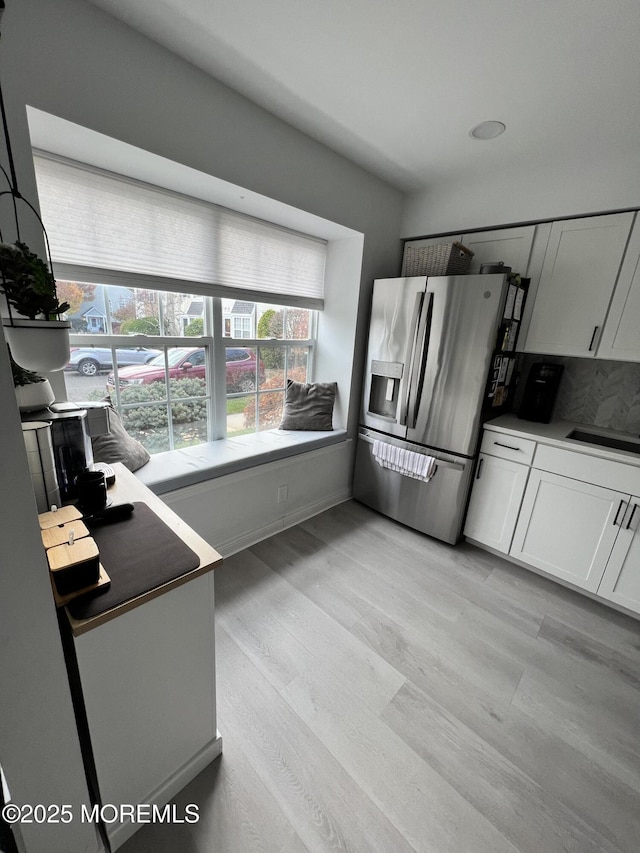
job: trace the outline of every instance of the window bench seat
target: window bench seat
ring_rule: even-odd
[[[211,479],[348,440],[346,430],[338,429],[331,431],[287,431],[276,429],[214,441],[171,451],[154,454],[149,462],[135,473],[139,480],[158,495],[166,493]]]

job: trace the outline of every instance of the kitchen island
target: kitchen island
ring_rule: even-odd
[[[92,781],[96,802],[106,808],[104,826],[113,851],[140,827],[122,815],[121,806],[163,806],[221,752],[222,744],[216,724],[213,569],[223,561],[219,554],[121,464],[115,465],[116,483],[107,491],[114,505],[130,502],[136,507],[130,519],[92,530],[100,547],[102,563],[111,580],[111,589],[101,597],[69,603],[61,615],[61,625],[88,775]]]

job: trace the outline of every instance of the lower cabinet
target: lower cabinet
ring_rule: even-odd
[[[598,590],[598,595],[640,614],[640,497],[632,497],[622,520],[616,541]]]
[[[479,460],[464,530],[466,536],[505,554],[509,552],[514,531],[530,468],[523,464],[481,453]]]
[[[113,804],[155,804],[162,807],[221,752],[221,741],[216,729],[213,576],[211,571],[75,638],[74,642],[89,731],[101,807],[108,803],[109,821]],[[106,823],[106,831],[114,851],[140,827],[128,818]]]
[[[638,468],[523,439],[520,435],[485,430],[464,530],[465,538],[516,560],[520,564],[532,567],[640,615],[640,497],[634,495],[640,482]]]
[[[618,534],[620,524],[629,496],[606,488],[536,469],[532,469],[523,502],[510,553],[515,558],[592,592],[597,591]]]

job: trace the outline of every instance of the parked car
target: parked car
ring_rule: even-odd
[[[71,347],[70,359],[65,369],[74,370],[85,376],[96,376],[100,371],[113,369],[111,348],[105,348],[90,346],[86,347]],[[130,348],[116,348],[116,358],[118,367],[146,364],[161,354],[161,350],[142,347],[134,347]]]
[[[264,380],[264,366],[261,361],[257,366],[255,353],[251,349],[235,347],[226,347],[226,372],[227,390],[231,392],[253,392],[256,388],[256,367],[258,367],[258,377],[260,383]],[[168,366],[170,378],[206,378],[206,354],[204,348],[177,348],[168,350]],[[120,390],[126,389],[127,385],[142,384],[165,380],[165,363],[164,354],[160,354],[147,365],[126,367],[118,371]],[[110,373],[107,378],[107,390],[111,393],[115,388],[114,374]]]

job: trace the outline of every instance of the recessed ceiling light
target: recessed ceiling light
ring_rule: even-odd
[[[496,138],[506,130],[506,125],[499,121],[485,121],[472,128],[469,132],[469,136],[474,139],[481,140],[488,140]]]

